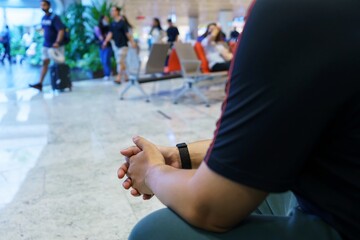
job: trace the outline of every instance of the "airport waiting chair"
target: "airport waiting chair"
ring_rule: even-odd
[[[141,62],[138,52],[137,54],[137,49],[129,48],[127,60],[127,72],[129,77],[129,81],[125,87],[120,94],[120,99],[123,100],[125,94],[130,88],[134,87],[138,89],[146,99],[147,102],[151,101],[149,97],[146,93],[141,86],[139,81],[141,81],[140,77],[141,73]],[[149,74],[152,76],[150,80],[144,79],[148,81],[153,81],[157,79],[166,79],[161,77],[157,78],[156,74],[162,74],[164,69],[164,65],[169,47],[169,44],[164,44],[158,43],[160,44],[153,44],[151,49],[147,63],[145,69],[145,74]]]
[[[198,58],[196,53],[193,47],[190,43],[182,43],[178,42],[174,44],[180,63],[181,67],[181,71],[184,81],[183,87],[173,100],[174,104],[177,104],[180,98],[184,96],[187,92],[191,91],[202,100],[208,108],[210,106],[208,98],[204,95],[196,85],[200,81],[207,79],[211,79],[215,77],[226,77],[228,73],[227,72],[201,73],[201,66],[202,62]]]

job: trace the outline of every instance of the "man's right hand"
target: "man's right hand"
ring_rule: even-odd
[[[176,147],[157,146],[160,152],[163,156],[166,164],[175,168],[181,168],[181,162],[179,153],[177,147]],[[124,178],[128,170],[129,166],[128,159],[134,155],[138,154],[141,150],[137,147],[133,146],[123,150],[122,149],[120,153],[124,156],[125,156],[126,161],[127,162],[122,165],[118,171],[118,178],[120,179]],[[128,190],[132,187],[132,182],[130,178],[128,178],[123,182],[123,187]],[[136,189],[131,189],[131,193],[134,197],[141,196],[141,193]],[[150,195],[144,194],[143,197],[144,200],[148,200],[152,198],[153,196],[154,195]]]
[[[181,168],[181,162],[179,152],[177,148],[178,147],[171,147],[161,146],[157,146],[158,150],[160,151],[164,158],[167,165],[177,168]],[[128,148],[127,149],[121,150],[121,154],[126,157],[129,158],[134,155],[141,151],[138,147],[134,146]]]

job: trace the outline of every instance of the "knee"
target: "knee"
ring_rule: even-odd
[[[181,232],[187,231],[184,229],[190,226],[185,222],[173,212],[170,209],[166,208],[154,212],[150,214],[138,222],[132,230],[129,236],[129,240],[140,240],[147,239],[151,240],[174,239],[179,239],[173,236],[181,236]]]

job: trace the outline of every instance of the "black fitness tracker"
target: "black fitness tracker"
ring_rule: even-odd
[[[182,165],[182,169],[192,169],[191,161],[190,156],[187,145],[186,143],[180,143],[175,146],[178,148],[180,156],[181,163]]]

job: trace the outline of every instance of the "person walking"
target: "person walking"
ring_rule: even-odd
[[[102,48],[106,48],[107,44],[113,39],[113,48],[115,57],[117,64],[117,70],[118,74],[116,78],[115,83],[120,84],[122,80],[127,80],[126,67],[126,60],[128,49],[128,40],[130,43],[132,48],[136,48],[136,44],[131,34],[130,34],[128,25],[122,16],[120,15],[121,11],[120,7],[113,6],[111,9],[111,16],[114,20],[110,26],[110,30],[105,39],[102,45]]]
[[[54,13],[50,12],[51,3],[47,0],[41,0],[41,8],[46,14],[43,16],[41,24],[44,31],[44,40],[42,52],[42,57],[43,63],[39,82],[35,84],[30,84],[28,86],[42,91],[43,83],[45,77],[47,73],[50,60],[52,60],[58,63],[62,63],[65,62],[65,50],[62,44],[65,32],[65,26],[62,22],[59,16],[55,15]]]
[[[104,76],[104,80],[108,80],[110,78],[111,74],[111,64],[112,48],[110,43],[106,44],[105,47],[102,47],[103,43],[104,42],[106,37],[110,30],[109,22],[110,22],[108,17],[106,16],[101,16],[99,20],[98,24],[94,29],[94,33],[98,43],[99,43],[100,49],[100,57],[103,68]]]
[[[3,55],[0,60],[3,65],[4,63],[4,59],[7,57],[10,64],[12,63],[11,53],[10,40],[11,40],[10,33],[8,25],[6,25],[4,30],[1,34],[0,40],[3,45],[4,49],[5,50]]]

